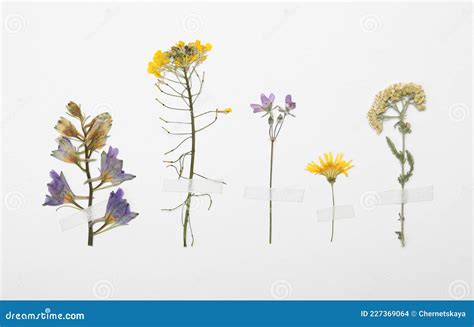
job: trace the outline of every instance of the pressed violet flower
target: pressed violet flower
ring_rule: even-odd
[[[115,192],[111,192],[109,196],[108,202],[106,208],[106,212],[104,218],[94,221],[97,222],[104,221],[104,224],[94,232],[95,235],[99,234],[116,227],[121,225],[125,225],[138,216],[138,213],[132,212],[131,213],[130,206],[127,201],[123,198],[124,194],[123,190],[120,188]]]
[[[292,101],[292,99],[291,95],[287,95],[285,98],[285,107],[284,109],[280,108],[279,111],[282,112],[283,112],[294,117],[294,115],[290,112],[296,108],[296,103]]]
[[[338,176],[343,173],[347,178],[349,169],[353,168],[352,161],[344,161],[342,153],[337,154],[334,159],[332,152],[323,154],[324,158],[319,157],[319,165],[313,161],[306,165],[306,170],[314,174],[324,176],[331,185],[332,202],[333,210],[332,225],[330,242],[334,241],[333,240],[334,234],[335,207],[334,186]]]
[[[62,205],[68,203],[75,203],[75,199],[83,199],[86,197],[76,196],[74,195],[69,186],[63,173],[58,174],[56,171],[52,170],[50,173],[50,177],[53,178],[51,182],[47,184],[48,190],[51,195],[47,195],[43,206],[57,206]]]
[[[170,169],[176,172],[178,179],[187,179],[191,184],[194,178],[202,178],[216,182],[215,179],[210,179],[195,170],[198,135],[214,124],[222,114],[228,114],[232,112],[231,108],[197,111],[197,101],[202,92],[204,80],[204,73],[200,74],[198,68],[207,58],[208,54],[212,47],[209,43],[204,44],[199,40],[187,43],[180,41],[166,51],[159,50],[155,52],[152,61],[148,63],[147,72],[157,77],[156,86],[163,97],[167,98],[167,104],[161,99],[156,99],[166,112],[166,117],[159,117],[164,124],[162,128],[167,134],[180,139],[174,147],[165,153],[165,155],[176,156],[164,161]],[[162,210],[172,211],[181,209],[182,215],[183,237],[183,246],[187,247],[189,243],[188,238],[191,233],[191,247],[194,243],[194,237],[191,226],[191,218],[190,209],[193,198],[205,196],[209,198],[211,205],[212,201],[211,195],[204,193],[188,192],[183,202],[174,208]],[[190,148],[179,154],[175,154],[189,144]],[[177,118],[169,118],[173,113]]]
[[[280,132],[286,118],[289,115],[294,117],[294,115],[290,114],[290,110],[294,110],[296,107],[296,103],[292,101],[291,95],[287,95],[285,98],[285,108],[278,106],[274,106],[273,104],[275,100],[275,96],[272,92],[268,97],[262,93],[260,97],[261,104],[250,104],[250,106],[253,110],[254,113],[266,112],[262,117],[268,116],[269,136],[271,145],[270,154],[270,161],[269,184],[270,192],[273,186],[273,169],[274,149],[274,145]],[[270,197],[269,204],[269,243],[272,244],[273,208],[273,203]]]
[[[104,183],[109,182],[115,186],[120,184],[125,181],[130,180],[136,177],[135,175],[125,173],[122,169],[123,165],[123,161],[117,158],[119,152],[118,148],[114,148],[110,146],[107,153],[104,150],[101,155],[101,161],[100,176],[90,179],[85,182],[96,181],[101,181],[100,186]]]
[[[66,204],[71,204],[66,206],[81,210],[85,207],[75,201],[82,200],[87,201],[87,207],[92,207],[96,192],[105,188],[112,187],[134,178],[132,174],[127,174],[122,170],[123,162],[117,158],[118,149],[110,147],[107,153],[103,151],[101,157],[100,175],[96,177],[92,176],[91,164],[97,159],[92,158],[99,148],[105,147],[112,122],[112,116],[108,113],[101,113],[88,122],[89,117],[84,115],[79,105],[71,101],[66,106],[67,114],[79,121],[81,128],[76,128],[72,122],[62,117],[55,128],[62,136],[57,139],[59,149],[52,151],[52,156],[62,161],[75,164],[85,176],[88,192],[88,196],[77,196],[73,194],[63,174],[59,175],[53,170],[50,174],[54,181],[48,184],[48,189],[51,195],[47,196],[44,205],[56,206]],[[89,220],[88,225],[88,236],[87,245],[93,246],[94,235],[98,234],[93,225],[99,221],[104,221],[104,218]],[[129,218],[125,215],[119,216],[115,214],[118,222],[123,223]],[[113,194],[123,195],[123,190]],[[107,181],[111,185],[101,187]],[[111,228],[101,229],[101,233]],[[72,143],[77,141],[77,147]],[[135,218],[136,214],[129,213]]]
[[[58,149],[53,151],[51,155],[59,160],[63,161],[67,163],[71,163],[78,164],[80,160],[80,156],[70,140],[71,139],[69,139],[65,137],[60,137],[57,139],[58,145]]]
[[[252,104],[250,105],[253,110],[254,113],[264,112],[269,113],[272,109],[273,111],[273,103],[275,99],[275,96],[272,92],[268,97],[266,95],[262,93],[261,96],[261,104]]]
[[[392,85],[381,91],[376,96],[374,102],[368,113],[368,119],[370,127],[375,130],[378,135],[383,131],[383,124],[387,121],[395,121],[394,128],[397,128],[401,135],[402,150],[398,150],[394,142],[387,136],[386,141],[390,150],[399,162],[401,166],[401,173],[398,177],[398,181],[401,186],[402,193],[404,192],[406,183],[410,180],[414,171],[414,157],[406,148],[406,136],[412,132],[411,125],[407,120],[407,112],[409,107],[413,106],[419,111],[424,111],[426,108],[426,98],[424,90],[422,86],[412,83],[398,83]],[[402,202],[399,217],[401,226],[399,231],[395,232],[403,248],[406,244],[405,235],[405,203]]]

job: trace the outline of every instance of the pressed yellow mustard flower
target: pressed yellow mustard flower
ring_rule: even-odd
[[[334,159],[332,152],[329,152],[329,154],[325,153],[324,158],[320,157],[319,158],[320,165],[312,161],[306,166],[306,170],[314,174],[318,174],[326,177],[330,183],[334,183],[338,175],[343,174],[348,176],[347,171],[353,167],[351,164],[352,160],[346,162],[343,158],[343,153],[338,153]]]
[[[207,59],[207,53],[212,49],[212,45],[210,43],[202,44],[200,40],[196,40],[195,42],[191,42],[187,44],[183,41],[179,41],[169,50],[164,52],[159,49],[154,55],[152,61],[148,63],[148,72],[159,78],[163,77],[163,73],[168,71],[171,72],[180,69],[188,70],[192,64],[197,64],[196,65],[201,63]]]
[[[199,65],[205,61],[213,46],[209,43],[202,43],[199,39],[192,42],[186,43],[180,40],[165,51],[160,50],[156,51],[152,59],[148,64],[148,72],[157,78],[155,85],[160,92],[160,98],[155,98],[165,110],[170,117],[177,111],[188,112],[188,115],[180,115],[175,120],[168,117],[159,117],[163,124],[162,129],[170,135],[183,138],[178,144],[164,154],[173,156],[187,146],[191,147],[180,155],[178,160],[165,160],[166,165],[175,171],[179,178],[184,178],[186,174],[190,181],[197,177],[211,180],[211,179],[195,171],[196,144],[198,137],[198,133],[210,127],[221,117],[232,112],[232,108],[219,106],[203,112],[198,111],[197,101],[200,97],[203,88],[204,78],[204,72],[201,73]],[[194,243],[194,237],[191,226],[191,211],[193,198],[206,196],[212,205],[212,197],[208,194],[199,194],[189,191],[184,201],[173,208],[163,210],[172,211],[181,208],[182,216],[183,240],[183,246],[188,247],[189,232],[191,232],[191,247]],[[165,102],[168,97],[174,100],[179,99],[183,101],[170,105]],[[209,122],[199,117],[213,115],[214,119]],[[186,132],[177,129],[177,125],[189,127]]]
[[[383,121],[393,118],[398,118],[400,117],[385,116],[386,111],[391,108],[398,112],[401,116],[405,114],[408,105],[412,104],[420,111],[426,110],[425,101],[425,92],[421,86],[413,83],[398,83],[392,85],[381,91],[376,96],[374,102],[368,113],[368,118],[369,124],[379,135],[383,129]],[[397,108],[397,102],[403,102],[403,108]]]

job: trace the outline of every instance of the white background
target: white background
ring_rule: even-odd
[[[2,297],[8,299],[273,299],[444,299],[469,297],[472,278],[471,150],[471,7],[470,3],[380,4],[307,3],[179,4],[126,3],[3,4],[3,79],[2,128],[3,138]],[[224,194],[215,196],[213,209],[208,212],[203,201],[191,217],[197,244],[192,248],[182,249],[182,229],[178,214],[163,214],[159,209],[177,204],[182,196],[162,192],[162,179],[174,177],[172,171],[164,168],[162,153],[173,144],[171,138],[160,130],[160,105],[153,100],[157,95],[154,77],[146,73],[147,63],[157,49],[166,49],[178,40],[192,41],[198,38],[215,46],[202,67],[208,76],[198,110],[232,107],[234,111],[198,137],[197,169],[204,174],[227,181]],[[86,226],[61,233],[58,213],[51,207],[42,207],[50,169],[63,170],[76,193],[84,194],[83,177],[75,168],[49,156],[56,146],[54,126],[69,100],[77,101],[88,114],[109,111],[114,118],[109,144],[119,148],[126,172],[135,174],[138,178],[122,185],[134,211],[141,213],[130,225],[96,237],[94,248],[86,247]],[[368,127],[366,116],[376,92],[398,81],[421,83],[427,93],[427,110],[421,113],[412,109],[408,118],[414,128],[406,143],[414,155],[417,168],[408,187],[435,185],[435,201],[407,205],[406,217],[407,247],[402,250],[394,232],[399,229],[398,206],[367,208],[367,192],[398,188],[399,165],[386,146],[384,135],[391,135],[398,144],[400,135],[387,124],[381,137]],[[305,202],[274,204],[274,245],[267,245],[268,221],[267,203],[242,198],[245,185],[267,185],[269,148],[266,121],[251,112],[249,104],[258,101],[260,92],[274,92],[280,104],[289,92],[297,103],[296,118],[287,121],[276,144],[274,186],[296,186],[306,188]],[[330,187],[324,179],[304,171],[306,163],[329,150],[343,153],[356,164],[347,177],[340,176],[335,186],[337,203],[355,205],[356,219],[336,221],[335,242],[329,244],[330,224],[317,222],[315,211],[330,205]],[[97,196],[106,200],[108,191]]]

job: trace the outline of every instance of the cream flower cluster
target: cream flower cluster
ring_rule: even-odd
[[[421,86],[413,83],[398,83],[392,85],[381,91],[376,96],[374,102],[368,113],[368,118],[370,126],[379,134],[383,131],[383,117],[380,117],[390,108],[396,108],[396,103],[404,99],[405,99],[415,106],[420,111],[426,110],[425,101],[425,92]]]

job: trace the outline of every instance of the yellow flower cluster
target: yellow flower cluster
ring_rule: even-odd
[[[148,73],[152,74],[158,78],[162,77],[165,71],[173,71],[179,69],[188,69],[193,64],[197,64],[201,63],[207,59],[207,53],[212,49],[212,45],[210,43],[202,44],[200,40],[196,40],[195,42],[190,42],[187,44],[180,40],[176,45],[172,46],[170,50],[164,52],[159,49],[154,55],[152,61],[148,63]]]
[[[318,174],[326,177],[329,183],[334,183],[338,175],[343,174],[348,177],[348,170],[353,168],[352,160],[346,162],[343,158],[343,153],[338,153],[334,159],[332,152],[329,152],[329,154],[325,153],[324,158],[320,157],[319,158],[320,165],[312,161],[306,166],[306,170],[314,174]]]
[[[401,100],[402,98],[407,97],[418,110],[422,111],[426,109],[425,102],[425,93],[422,86],[412,83],[398,83],[392,85],[381,91],[376,96],[374,102],[368,113],[368,118],[370,126],[379,134],[383,131],[383,121],[380,116],[386,112],[391,105]]]

